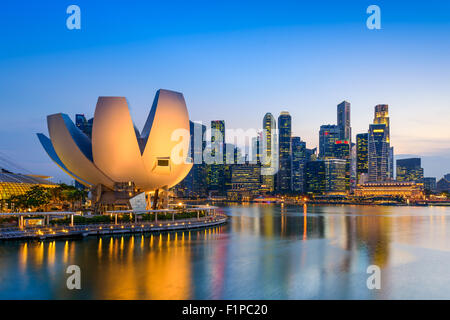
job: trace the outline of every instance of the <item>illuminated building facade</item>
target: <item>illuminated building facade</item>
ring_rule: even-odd
[[[422,182],[424,175],[424,171],[421,165],[421,158],[410,158],[406,159],[400,159],[396,161],[396,181],[411,181]]]
[[[385,124],[372,124],[369,126],[368,141],[368,178],[370,182],[380,182],[389,180],[388,168],[389,154],[388,133]]]
[[[231,189],[227,190],[227,199],[234,201],[247,200],[251,200],[255,197],[260,194],[261,182],[260,165],[256,164],[250,164],[237,164],[231,166]]]
[[[6,210],[11,209],[8,201],[11,197],[16,196],[22,195],[31,190],[32,186],[40,186],[46,188],[54,188],[59,186],[47,180],[50,177],[34,175],[29,175],[13,173],[4,169],[0,169],[0,210]]]
[[[364,197],[374,198],[379,197],[401,197],[407,199],[411,199],[420,200],[424,199],[424,189],[423,184],[414,182],[407,182],[390,181],[386,182],[371,182],[363,184],[358,185],[355,191],[355,196]]]
[[[334,151],[334,158],[339,159],[345,160],[345,190],[349,192],[350,190],[351,167],[351,157],[350,142],[347,140],[339,140],[335,142]]]
[[[346,188],[346,168],[347,164],[346,160],[340,159],[323,159],[325,160],[308,161],[305,166],[305,188],[307,193],[318,195],[345,195],[349,192]]]
[[[279,192],[284,193],[290,191],[291,183],[291,161],[290,157],[291,147],[291,117],[289,113],[285,111],[280,113],[278,120],[279,143],[278,141],[279,149],[279,169],[277,175],[277,188]]]
[[[361,133],[356,136],[356,177],[357,183],[360,183],[361,177],[363,174],[367,175],[368,173],[368,133]]]
[[[335,125],[321,125],[319,133],[319,158],[322,159],[330,158],[334,158],[334,148],[336,141],[340,141],[341,130],[339,126]]]
[[[292,137],[291,146],[291,171],[292,169],[291,177],[291,191],[298,193],[304,193],[304,166],[307,160],[306,146],[306,142],[301,141],[300,137]]]
[[[386,137],[385,138],[387,146],[387,174],[387,179],[393,179],[394,167],[394,150],[391,146],[390,135],[390,127],[389,108],[387,104],[381,104],[375,106],[375,111],[373,124],[385,124]]]

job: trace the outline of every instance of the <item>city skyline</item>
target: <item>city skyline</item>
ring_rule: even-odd
[[[335,123],[335,106],[344,100],[352,104],[352,141],[356,141],[356,134],[366,132],[368,124],[372,122],[371,110],[376,104],[389,103],[392,123],[391,138],[397,156],[408,157],[421,156],[426,176],[440,177],[449,171],[444,165],[450,160],[450,133],[447,128],[447,120],[450,116],[448,88],[449,80],[444,76],[450,68],[447,58],[450,46],[445,40],[450,28],[448,19],[438,13],[449,11],[450,4],[434,1],[430,7],[415,2],[405,5],[380,1],[383,22],[381,30],[370,30],[365,27],[367,4],[339,4],[327,1],[317,4],[286,2],[284,6],[264,4],[230,2],[226,5],[209,4],[203,9],[191,10],[188,4],[181,2],[171,12],[171,19],[167,20],[168,4],[151,5],[140,3],[125,9],[116,4],[91,3],[80,1],[83,21],[81,30],[70,31],[65,28],[65,7],[31,3],[21,10],[13,3],[6,4],[0,16],[0,32],[5,40],[1,45],[0,61],[3,110],[8,110],[8,117],[3,117],[0,126],[1,141],[0,152],[30,171],[52,175],[56,181],[66,179],[47,158],[33,133],[45,131],[44,116],[61,110],[61,102],[66,113],[73,117],[80,112],[92,118],[93,101],[99,95],[127,96],[137,127],[142,129],[153,92],[162,87],[183,92],[190,107],[190,119],[208,125],[211,120],[223,119],[229,128],[260,128],[263,115],[269,111],[276,117],[285,109],[292,115],[292,136],[300,136],[310,149],[318,146],[317,132],[321,124]]]

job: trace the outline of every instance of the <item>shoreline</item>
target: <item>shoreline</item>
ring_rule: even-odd
[[[134,224],[130,223],[124,224],[107,224],[85,225],[80,225],[72,227],[66,226],[47,228],[41,228],[5,231],[0,230],[0,241],[23,240],[41,240],[52,239],[75,238],[91,236],[96,236],[120,234],[156,233],[175,231],[185,231],[202,228],[207,228],[225,224],[227,223],[229,218],[225,215],[211,219],[201,219],[185,220],[177,222],[172,221],[168,222],[152,223],[144,223]]]

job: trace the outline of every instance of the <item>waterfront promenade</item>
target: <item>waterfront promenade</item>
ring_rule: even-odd
[[[100,223],[74,224],[74,217],[78,214],[75,212],[44,212],[22,213],[0,213],[1,217],[10,216],[18,216],[18,227],[0,228],[0,240],[43,239],[47,239],[73,237],[83,237],[91,235],[123,234],[128,233],[161,232],[180,230],[186,230],[216,226],[226,223],[228,219],[226,215],[216,212],[217,207],[208,206],[196,208],[190,208],[186,211],[198,213],[196,217],[184,219],[177,219],[176,217],[179,210],[166,209],[158,210],[132,211],[133,210],[121,211],[108,211],[107,214],[113,218],[113,222],[109,223]],[[24,223],[24,217],[32,217],[34,216],[43,217],[44,225],[34,226],[26,226]],[[49,224],[50,218],[55,216],[59,216],[70,217],[70,224],[53,225]],[[134,216],[134,222],[122,222],[118,221],[118,215],[130,215]],[[151,221],[142,221],[138,218],[145,214],[154,214],[155,220]],[[171,220],[158,220],[158,214],[171,215]],[[204,216],[200,216],[200,212],[204,212]]]

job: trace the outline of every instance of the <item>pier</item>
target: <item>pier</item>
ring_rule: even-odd
[[[178,209],[145,210],[139,211],[127,210],[119,211],[109,211],[105,214],[114,217],[112,223],[101,223],[79,224],[74,224],[74,216],[81,215],[81,213],[73,212],[35,212],[13,213],[0,213],[0,217],[14,216],[18,218],[18,227],[0,228],[0,240],[22,240],[37,239],[37,240],[74,237],[85,237],[91,235],[104,235],[133,233],[164,232],[202,228],[210,227],[225,224],[229,218],[224,214],[216,212],[217,207],[209,206],[192,208],[185,208],[182,212]],[[50,219],[55,216],[70,217],[70,223],[61,225],[51,226]],[[25,225],[24,217],[44,217],[42,225],[30,226]],[[197,217],[185,219],[176,219],[176,214],[185,212],[197,213]],[[129,215],[134,216],[134,222],[119,222],[117,218],[121,215]],[[140,221],[139,217],[144,214],[154,214],[155,220],[151,221]],[[158,220],[158,214],[170,215],[172,219],[166,220]],[[201,217],[200,212],[206,213]]]

